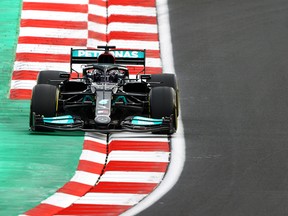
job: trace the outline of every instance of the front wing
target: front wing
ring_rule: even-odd
[[[30,128],[33,131],[44,130],[42,129],[65,131],[73,131],[96,132],[106,133],[119,132],[149,132],[166,133],[171,134],[174,132],[173,125],[173,116],[160,119],[156,119],[138,116],[134,116],[128,117],[120,123],[120,128],[114,129],[106,128],[102,126],[101,128],[93,128],[85,126],[83,121],[80,118],[69,115],[60,116],[54,117],[46,117],[34,114],[33,112],[32,119],[32,124]]]

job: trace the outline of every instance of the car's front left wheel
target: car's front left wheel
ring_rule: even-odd
[[[39,84],[34,86],[32,93],[32,95],[30,107],[30,129],[33,125],[33,113],[46,117],[52,117],[56,116],[58,105],[58,98],[59,92],[56,86],[47,84]],[[37,131],[37,128],[33,129]]]

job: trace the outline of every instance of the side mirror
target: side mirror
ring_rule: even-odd
[[[141,76],[140,74],[140,79],[144,79],[148,80],[151,79],[151,75],[149,74],[142,74]]]
[[[69,79],[70,77],[70,73],[60,73],[60,78],[64,78]]]

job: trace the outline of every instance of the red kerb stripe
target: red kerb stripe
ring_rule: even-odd
[[[68,182],[61,188],[56,192],[59,192],[64,193],[76,196],[80,196],[80,197],[85,195],[91,188],[91,186],[89,185],[83,184],[76,182],[70,182],[72,181]]]
[[[108,34],[108,40],[124,40],[128,39],[131,40],[148,41],[158,41],[159,37],[159,35],[155,33],[143,33],[131,32],[127,32],[113,31]]]
[[[19,100],[17,99],[25,100],[23,99],[29,100],[31,99],[32,91],[33,90],[27,89],[11,89],[10,92],[10,99],[16,99]]]
[[[24,1],[22,10],[35,10],[52,11],[71,12],[77,12],[84,13],[88,13],[88,5],[74,4],[70,4],[52,3],[48,3],[30,2],[25,2]]]
[[[158,74],[162,73],[162,68],[160,67],[146,67],[146,74]],[[140,67],[134,66],[127,66],[129,70],[130,75],[134,75],[138,74],[141,70],[140,71]]]
[[[88,140],[84,140],[83,149],[85,150],[89,150],[94,151],[105,154],[107,153],[107,146],[104,144],[98,143],[94,141]]]
[[[83,171],[96,174],[100,175],[102,173],[104,166],[104,164],[100,164],[98,163],[84,160],[80,160],[77,168],[78,171]],[[104,161],[102,162],[104,163]]]
[[[17,53],[16,56],[16,61],[29,62],[47,62],[64,63],[69,63],[70,61],[70,55],[60,54],[50,54],[32,53]]]
[[[53,45],[72,46],[86,46],[87,40],[88,39],[78,39],[64,38],[66,39],[60,38],[56,38],[42,37],[24,36],[20,36],[18,40],[18,44],[42,44]]]
[[[14,71],[12,75],[12,80],[36,80],[38,75],[38,71],[23,70],[21,71]]]
[[[116,22],[134,23],[143,24],[157,24],[157,18],[153,16],[141,16],[123,15],[113,15],[113,14],[109,16],[108,21],[109,23]]]
[[[116,182],[102,182],[100,181],[96,186],[92,188],[89,192],[111,193],[126,193],[143,194],[147,194],[151,193],[158,184],[154,183],[136,183]]]
[[[131,206],[113,205],[104,205],[80,204],[74,204],[59,212],[55,215],[75,215],[96,216],[94,215],[101,216],[118,216],[122,213],[131,208]]]
[[[99,16],[92,14],[88,14],[88,21],[95,22],[95,23],[104,24],[106,25],[107,21],[107,18],[105,17]]]
[[[42,203],[40,204],[28,211],[24,213],[25,215],[34,216],[50,216],[55,214],[62,210],[63,208],[47,204],[44,204]]]
[[[106,1],[96,0],[89,0],[89,4],[91,4],[101,6],[106,7],[107,4]]]
[[[106,41],[107,35],[102,33],[96,32],[89,30],[88,33],[88,37],[89,39],[93,39],[102,41]]]
[[[149,58],[160,58],[160,51],[158,50],[146,50],[146,57]]]
[[[129,6],[133,6],[150,7],[155,7],[155,5],[156,7],[155,0],[109,0],[109,2],[108,0],[109,6],[116,5]]]
[[[48,28],[52,28],[71,29],[87,29],[88,27],[88,23],[86,22],[66,21],[62,21],[48,20],[44,20],[26,19],[22,19],[20,25],[22,27],[31,27]]]

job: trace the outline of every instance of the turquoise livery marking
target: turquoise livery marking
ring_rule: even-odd
[[[99,55],[103,53],[103,51],[89,50],[73,50],[72,53],[72,57],[95,57],[95,58],[99,57]]]
[[[116,58],[144,58],[145,56],[143,51],[120,51],[114,50],[116,51],[111,51],[111,53],[113,53]]]
[[[126,105],[128,103],[126,97],[124,96],[118,96],[113,102],[113,106],[116,102],[123,101],[124,104]]]
[[[115,51],[110,51],[108,52],[112,54],[117,58],[137,58],[141,59],[145,58],[145,53],[144,51],[130,50],[113,50]],[[102,55],[103,51],[93,50],[72,50],[72,57],[77,57],[82,58],[80,57],[86,58],[84,57],[98,58],[101,53]]]
[[[108,100],[107,99],[103,99],[99,101],[99,103],[100,105],[104,105],[108,104]]]
[[[70,115],[64,115],[66,116],[50,117],[44,117],[43,119],[44,123],[59,124],[73,124],[74,122],[74,120],[72,116]]]
[[[132,120],[131,124],[132,123],[134,125],[143,126],[147,126],[160,125],[164,122],[163,121],[162,119],[155,119],[138,116],[135,116]]]

